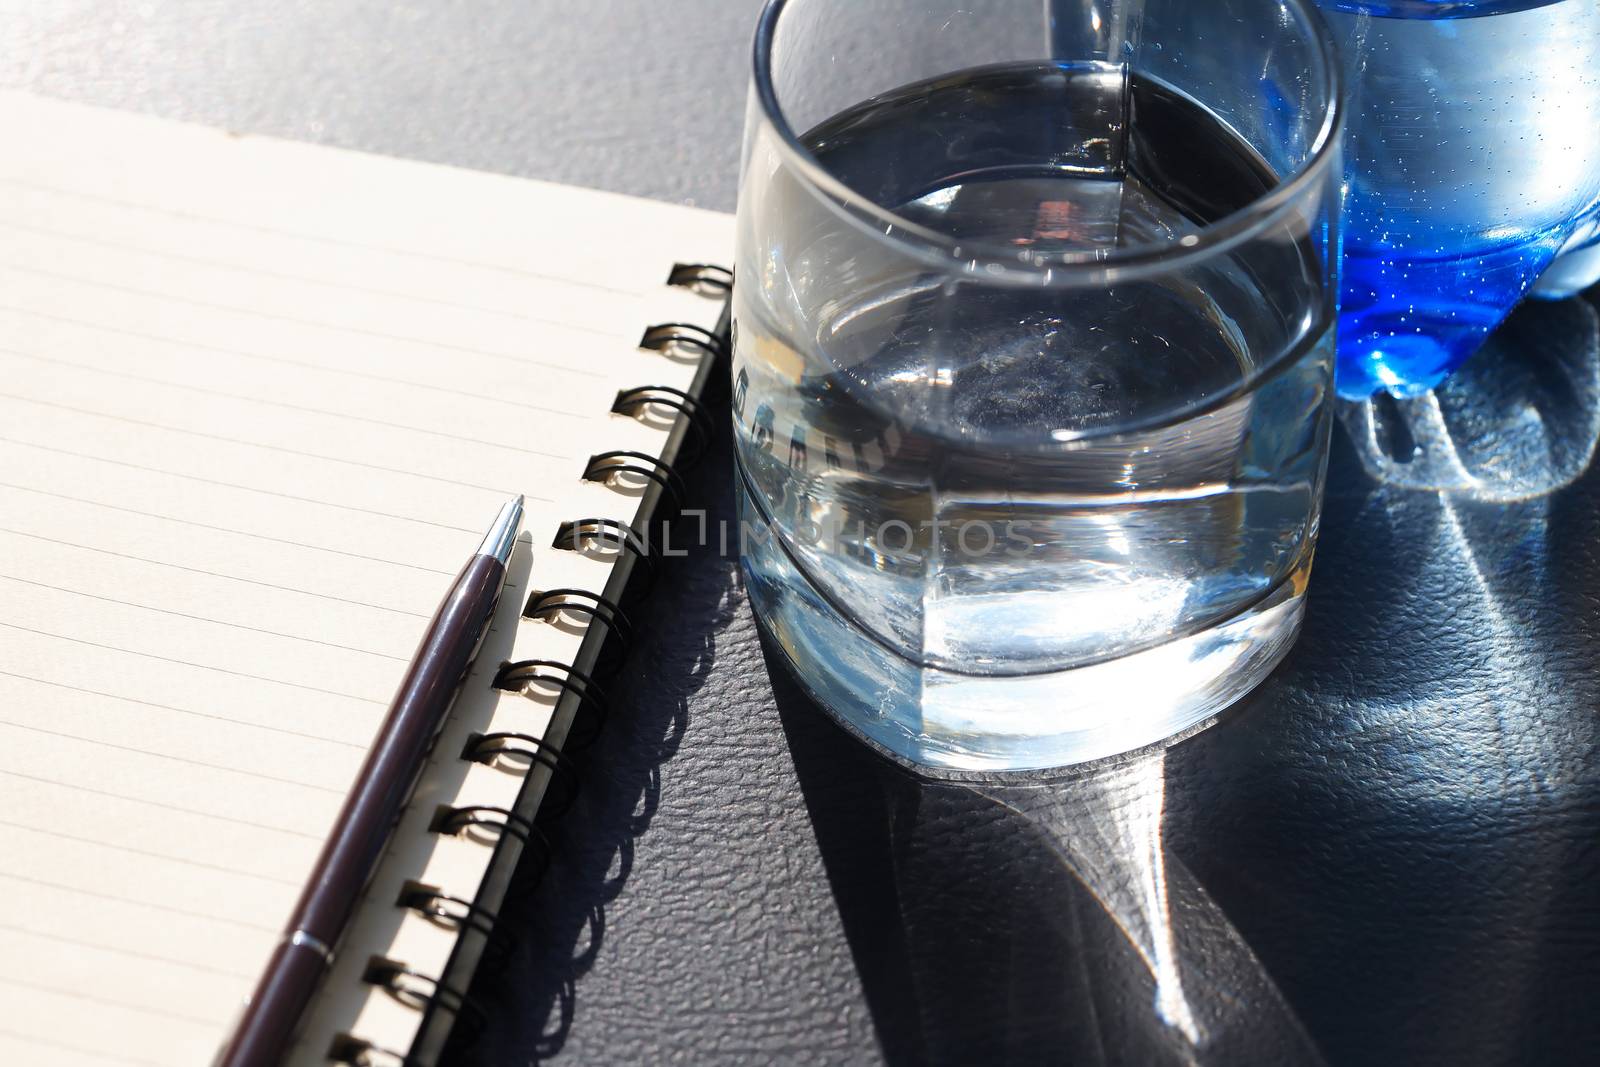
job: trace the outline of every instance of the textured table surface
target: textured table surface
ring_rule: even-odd
[[[1600,1038],[1600,730],[1595,656],[1600,637],[1600,476],[1536,501],[1494,506],[1375,486],[1339,443],[1305,637],[1283,669],[1217,726],[1164,753],[1039,784],[975,787],[918,783],[846,740],[765,655],[730,561],[709,550],[677,562],[642,610],[647,634],[616,681],[608,734],[584,759],[585,792],[556,832],[558,860],[507,909],[505,961],[474,990],[494,1008],[491,1026],[455,1065],[522,1063],[1390,1063],[1454,1065],[1587,1062]],[[753,0],[587,0],[163,2],[5,0],[4,85],[259,132],[604,188],[723,209],[732,208]],[[1592,313],[1570,304],[1525,314],[1524,336],[1591,344]],[[692,489],[715,518],[730,511],[726,443],[694,473]]]

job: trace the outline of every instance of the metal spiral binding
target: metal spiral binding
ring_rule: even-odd
[[[618,520],[606,518],[588,518],[561,523],[551,546],[560,550],[583,552],[588,545],[612,546],[619,551],[625,549],[635,554],[646,566],[646,587],[653,585],[658,563],[655,553],[657,547],[643,538],[631,526]]]
[[[581,614],[600,622],[624,649],[632,645],[633,627],[620,607],[602,595],[576,588],[559,588],[532,593],[522,613],[523,618],[531,620],[550,620],[561,614],[569,612]]]
[[[369,961],[362,978],[364,982],[385,989],[398,1001],[422,1012],[433,1006],[440,1007],[459,1017],[469,1013],[479,1025],[488,1020],[486,1014],[478,1004],[468,996],[441,984],[437,979],[397,961],[375,955]],[[427,990],[417,988],[416,983],[422,983]]]
[[[566,691],[575,693],[581,700],[602,708],[605,706],[605,697],[597,684],[586,674],[569,665],[557,661],[535,660],[523,660],[503,663],[492,681],[493,687],[507,692],[522,692],[529,683],[549,681]],[[562,672],[561,676],[553,676],[544,672],[550,668]]]
[[[636,418],[643,412],[653,408],[662,408],[685,415],[689,420],[687,425],[694,434],[695,447],[691,455],[682,462],[689,463],[696,461],[708,450],[714,438],[715,427],[705,408],[696,397],[680,389],[656,385],[636,387],[619,391],[612,407],[612,412]]]
[[[473,929],[487,938],[492,934],[497,918],[495,913],[472,902],[444,893],[441,889],[413,881],[405,883],[396,902],[397,906],[418,912],[433,921],[451,926],[457,929]]]
[[[536,839],[544,846],[544,835],[532,822],[507,808],[493,805],[467,805],[463,806],[441,805],[428,826],[432,832],[458,837],[465,831],[475,828],[491,830],[496,837],[508,834],[516,838],[525,846],[533,845]]]
[[[528,772],[535,765],[544,765],[552,774],[540,812],[541,816],[558,817],[569,810],[577,795],[580,782],[570,763],[561,750],[547,741],[527,734],[503,731],[485,734],[475,733],[469,736],[461,754],[461,759],[482,764],[492,764],[502,756],[518,757],[529,761]],[[557,793],[557,783],[565,783]]]
[[[734,279],[733,271],[713,264],[692,264],[675,264],[669,273],[667,284],[676,287],[687,288],[709,296],[724,296],[732,290]]]
[[[565,692],[571,692],[589,709],[588,728],[579,734],[576,741],[571,734],[567,740],[569,749],[575,750],[590,743],[603,726],[608,714],[609,706],[602,690],[587,674],[569,665],[557,661],[537,660],[506,662],[498,670],[492,683],[494,688],[509,692],[523,693],[527,686],[536,682],[547,682],[555,685]]]
[[[391,1049],[380,1046],[346,1033],[342,1033],[335,1036],[327,1054],[330,1061],[355,1067],[413,1067],[414,1061],[409,1057]]]
[[[685,504],[687,495],[681,478],[672,466],[653,456],[638,451],[616,450],[592,455],[582,475],[583,480],[604,484],[617,474],[632,474],[653,481],[671,494],[677,511],[681,511]]]
[[[641,339],[639,347],[665,353],[678,344],[698,349],[716,358],[723,358],[730,354],[727,342],[715,332],[694,324],[680,323],[666,323],[647,327]]]
[[[558,817],[572,804],[579,779],[566,753],[580,749],[598,735],[608,711],[607,698],[591,676],[574,664],[531,659],[501,663],[492,680],[494,689],[524,694],[530,686],[545,683],[576,699],[580,711],[559,747],[533,735],[509,731],[470,734],[458,758],[489,765],[504,757],[526,760],[528,773],[541,764],[551,771],[539,818]],[[665,385],[645,385],[618,391],[610,411],[636,419],[650,412],[684,416],[684,435],[678,439],[680,465],[705,454],[715,440],[717,425],[696,393]],[[434,1007],[458,1019],[465,1011],[481,1023],[484,1013],[472,999],[397,961],[374,955],[362,978],[426,1013],[420,1031],[427,1030]],[[551,841],[535,822],[508,808],[488,805],[440,806],[429,823],[430,832],[459,836],[477,828],[536,847],[540,869],[529,884],[536,885],[551,860]],[[558,550],[584,552],[595,546],[633,555],[644,572],[644,585],[653,584],[659,565],[659,548],[626,522],[604,517],[562,522],[551,544]],[[600,622],[622,652],[632,643],[633,625],[615,600],[601,593],[573,587],[532,592],[523,610],[523,618],[551,622],[568,612]],[[491,945],[506,933],[495,934],[497,916],[490,908],[416,881],[406,883],[395,904],[458,930],[476,932]],[[652,482],[647,492],[669,496],[680,511],[689,497],[676,465],[643,452],[619,450],[591,455],[581,477],[603,483],[622,473]],[[731,356],[730,345],[722,334],[694,324],[671,322],[647,327],[639,346],[674,358],[679,349],[695,349],[701,362],[692,390],[708,389],[717,363]],[[734,283],[733,271],[708,263],[677,264],[672,267],[667,284],[725,301]],[[358,1067],[414,1067],[414,1059],[348,1034],[339,1034],[328,1057]],[[451,976],[458,965],[454,955],[443,973]],[[693,437],[693,454],[685,459],[687,438]],[[569,784],[553,798],[557,779]]]

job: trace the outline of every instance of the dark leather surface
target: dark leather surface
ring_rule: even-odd
[[[850,741],[807,701],[762,647],[728,559],[708,550],[676,562],[640,613],[645,636],[615,682],[608,731],[584,759],[585,791],[554,832],[558,857],[546,877],[507,907],[503,964],[474,990],[495,1012],[475,1047],[456,1050],[453,1067],[523,1063],[1291,1063],[1459,1065],[1588,1063],[1600,1040],[1600,784],[1595,657],[1600,635],[1600,474],[1539,501],[1493,506],[1380,488],[1368,480],[1340,439],[1304,638],[1281,670],[1216,726],[1165,752],[1047,782],[976,787],[919,783]],[[68,97],[305,139],[731,208],[753,0],[480,0],[295,0],[265,6],[241,0],[55,0],[8,7],[0,81]],[[694,496],[720,518],[729,514],[727,450],[711,455],[693,478]],[[1560,313],[1533,309],[1528,329],[1560,331]]]
[[[259,133],[732,210],[752,34],[760,0],[280,0],[51,0],[1,5],[0,86]]]
[[[759,638],[730,561],[711,546],[681,560],[644,608],[650,634],[622,674],[609,736],[585,758],[586,796],[561,823],[556,865],[508,914],[525,942],[477,991],[498,1006],[494,1026],[459,1062],[800,1062],[1162,1064],[1554,1064],[1590,1062],[1600,1034],[1600,776],[1594,646],[1600,637],[1600,471],[1547,499],[1494,505],[1377,486],[1339,433],[1305,635],[1281,670],[1213,727],[1169,749],[1043,781],[972,784],[920,782],[853,742],[810,703]],[[1589,314],[1576,305],[1535,305],[1520,313],[1513,336],[1577,343],[1588,337]],[[717,521],[731,516],[726,444],[697,471],[693,493]]]

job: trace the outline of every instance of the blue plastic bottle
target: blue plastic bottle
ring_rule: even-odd
[[[1319,0],[1344,56],[1348,82],[1347,191],[1338,384],[1341,395],[1357,400],[1382,389],[1399,396],[1418,395],[1433,387],[1466,359],[1530,289],[1600,203],[1600,0]]]

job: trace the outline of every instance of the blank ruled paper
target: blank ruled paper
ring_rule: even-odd
[[[708,301],[663,285],[673,261],[726,261],[732,226],[724,216],[582,190],[248,137],[17,95],[0,101],[0,393],[0,892],[0,1063],[197,1065],[208,1062],[269,952],[431,611],[507,496],[528,495],[529,524],[493,640],[519,657],[570,654],[581,634],[516,618],[530,587],[603,586],[605,564],[548,547],[558,522],[593,513],[631,517],[628,492],[579,480],[587,456],[610,449],[660,450],[663,431],[608,411],[621,387],[687,384],[693,369],[636,347],[648,323],[715,318]],[[468,839],[429,840],[410,814],[373,895],[420,875],[471,899],[491,849]],[[428,922],[396,926],[391,898],[363,910],[360,951],[404,952],[421,969],[442,967],[451,938]],[[539,709],[489,689],[480,663],[450,728],[534,729]],[[440,769],[419,792],[468,791],[470,802],[510,804],[519,782],[501,771]],[[404,1048],[414,1008],[345,993],[331,1023],[375,1026]],[[309,1039],[298,1055],[322,1063],[326,1050]]]

